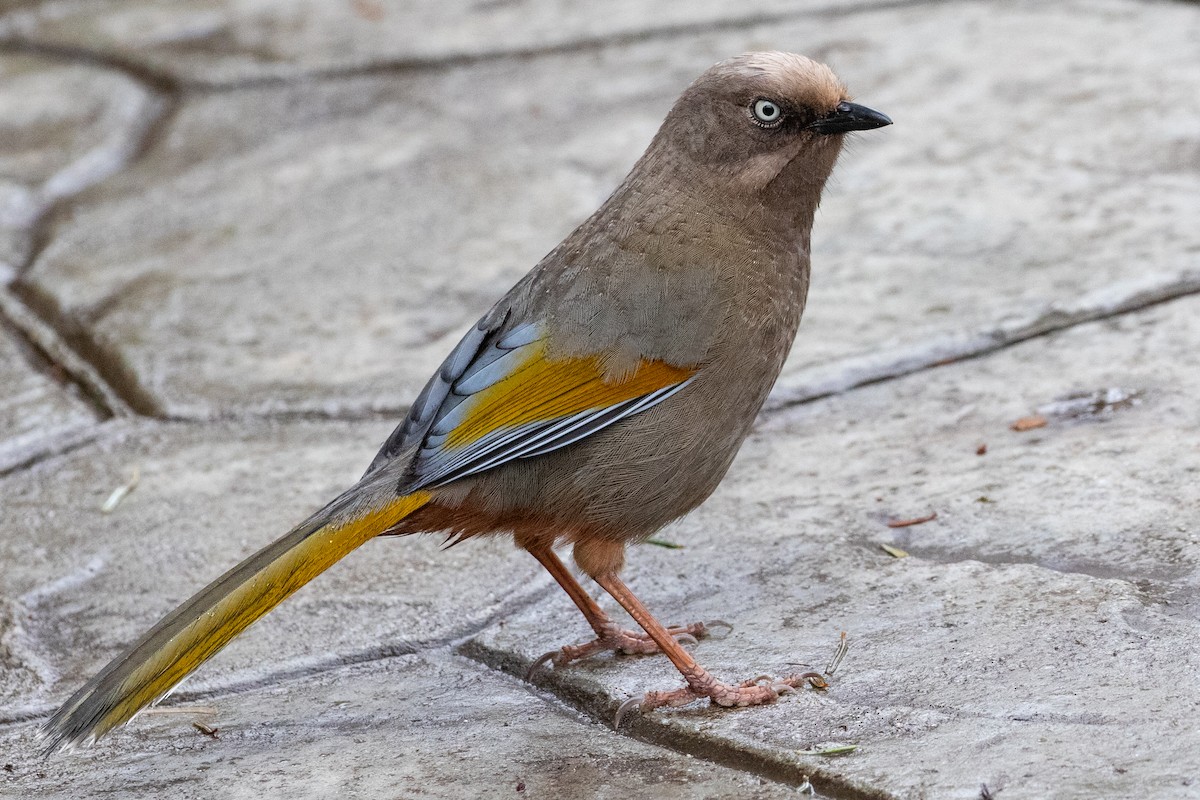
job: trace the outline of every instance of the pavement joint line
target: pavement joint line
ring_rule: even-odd
[[[156,69],[134,58],[82,46],[39,42],[6,32],[3,27],[22,11],[17,8],[0,17],[0,52],[9,48],[41,53],[120,70],[150,86],[166,88],[175,92],[216,93],[316,81],[329,81],[397,72],[425,72],[512,60],[529,60],[558,55],[593,52],[610,47],[623,47],[651,41],[674,39],[690,35],[735,31],[803,18],[828,19],[849,17],[859,14],[924,6],[956,4],[963,0],[885,0],[881,2],[862,1],[846,4],[831,3],[820,8],[755,14],[740,18],[693,23],[680,23],[644,30],[620,32],[607,35],[585,36],[553,45],[517,47],[482,53],[452,53],[441,56],[384,58],[367,65],[297,70],[294,74],[263,75],[226,81],[176,77]]]
[[[939,565],[950,565],[976,563],[991,567],[1032,567],[1056,574],[1100,581],[1112,581],[1126,585],[1138,595],[1146,595],[1146,585],[1161,584],[1167,586],[1175,585],[1173,580],[1158,577],[1111,575],[1079,568],[1074,569],[1056,567],[1038,560],[1023,560],[999,557],[995,558],[980,554],[971,555],[943,554],[918,547],[909,546],[905,549],[909,557]],[[874,549],[875,542],[865,540],[859,543],[868,549]],[[1178,577],[1186,577],[1188,573],[1184,573]]]
[[[134,165],[149,148],[172,116],[177,105],[173,96],[155,92],[140,84],[150,99],[146,116],[139,120],[127,131],[130,135],[126,142],[126,151],[112,168],[104,174],[79,184],[70,191],[61,195],[45,198],[35,217],[26,229],[30,237],[29,251],[23,263],[16,265],[14,284],[18,283],[36,262],[53,238],[50,229],[56,212],[82,194]],[[46,185],[83,161],[97,151],[91,150],[52,176]]]
[[[506,50],[477,54],[453,54],[431,58],[413,58],[381,59],[379,63],[364,66],[312,70],[293,76],[265,76],[232,83],[202,82],[187,85],[206,92],[247,89],[276,84],[288,84],[301,80],[331,81],[396,72],[424,72],[472,66],[510,60],[519,61],[579,53],[589,53],[613,47],[619,48],[653,41],[674,39],[697,34],[729,32],[807,17],[820,18],[848,17],[857,14],[928,5],[950,4],[961,0],[891,0],[891,2],[862,2],[849,5],[834,5],[804,11],[761,14],[735,19],[686,24],[669,25],[651,29],[580,38],[570,41],[542,47],[516,47]]]
[[[1015,326],[1001,324],[963,336],[946,336],[874,356],[853,357],[802,371],[814,376],[794,388],[782,388],[771,395],[760,419],[795,406],[951,363],[980,357],[1024,341],[1081,324],[1117,316],[1200,291],[1200,274],[1183,272],[1181,288],[1148,299],[1135,294],[1111,309],[1095,308],[1065,314],[1053,303],[1038,316]],[[201,414],[168,414],[117,356],[103,351],[84,326],[51,312],[53,301],[25,290],[26,305],[47,320],[42,325],[56,330],[80,352],[70,369],[49,352],[52,362],[62,365],[104,411],[114,416],[133,414],[174,421],[304,420],[361,421],[398,417],[407,412],[407,406],[326,412],[319,409],[285,409],[278,411]],[[427,69],[513,58],[528,58],[680,36],[702,31],[733,30],[804,16],[842,16],[903,7],[949,3],[955,0],[899,0],[880,4],[865,2],[850,6],[756,15],[736,20],[671,26],[532,49],[375,65],[354,70],[331,70],[327,78],[403,69],[407,65]],[[158,97],[160,108],[154,111],[131,154],[112,174],[131,167],[153,144],[172,120],[187,84],[132,59],[80,47],[35,43],[12,37],[0,40],[0,52],[22,52],[121,72]],[[35,261],[49,239],[43,225],[59,204],[72,198],[68,196],[51,202],[34,223],[34,244],[30,257],[18,270],[19,275]],[[38,338],[26,333],[44,353],[46,337],[39,332]],[[233,90],[257,85],[257,80],[227,86]],[[265,78],[264,83],[291,83],[291,78]],[[300,75],[294,80],[321,78],[321,73]],[[821,375],[824,366],[833,367],[834,375]],[[13,291],[23,291],[19,276]],[[116,387],[125,387],[125,397],[119,396]]]
[[[529,682],[505,670],[496,669],[482,660],[455,650],[450,653],[450,657],[484,674],[495,676],[552,708],[564,714],[578,724],[590,727],[597,726],[607,729],[608,734],[617,736],[629,736],[620,731],[611,730],[611,720],[605,720],[566,700],[558,694],[543,686]],[[795,788],[798,784],[791,781],[782,781],[773,776],[746,769],[739,763],[722,762],[665,744],[660,740],[631,736],[627,737],[660,749],[691,756],[695,760],[756,777],[782,787]],[[832,800],[842,800],[842,796],[826,794]]]
[[[818,763],[785,761],[774,751],[728,740],[707,738],[703,732],[672,727],[667,716],[661,717],[630,715],[616,734],[777,783],[797,787],[806,779],[812,781],[822,796],[834,800],[897,800],[894,795],[866,790]],[[471,640],[455,651],[459,656],[476,661],[521,683],[532,693],[549,693],[562,703],[611,730],[615,707],[611,698],[601,690],[573,684],[564,677],[556,676],[552,671],[533,684],[526,683],[521,677],[528,665],[520,655]],[[754,713],[754,708],[723,710],[715,713]],[[666,714],[689,712],[676,710]]]
[[[1059,567],[1034,558],[1020,559],[994,554],[974,552],[965,549],[957,551],[909,542],[901,546],[912,559],[942,565],[977,563],[992,567],[1033,567],[1056,574],[1105,581],[1112,581],[1127,585],[1140,595],[1146,594],[1145,585],[1174,586],[1177,581],[1188,576],[1188,571],[1180,569],[1173,573],[1145,574],[1129,574],[1127,566],[1123,567],[1120,574],[1099,568],[1089,569],[1083,564],[1066,565]],[[987,494],[987,490],[981,486],[970,488],[959,488],[923,495],[924,501],[932,508],[944,508],[961,498]],[[849,541],[874,555],[879,549],[880,536],[875,533],[852,537]]]
[[[493,667],[484,661],[459,652],[451,645],[423,651],[397,652],[377,658],[368,658],[331,665],[335,668],[368,663],[394,657],[422,653],[444,657],[459,664],[465,669],[500,680],[531,696],[532,700],[542,704],[580,725],[608,727],[603,720],[572,703],[545,687],[529,683],[517,676]],[[689,755],[699,761],[749,775],[783,786],[795,787],[800,782],[796,780],[780,780],[777,776],[746,768],[735,752],[729,760],[717,760],[684,748],[675,747],[659,738],[639,736],[629,736],[634,739],[660,749]],[[181,693],[173,694],[171,698],[190,702],[217,699],[283,681],[300,680],[315,673],[277,673],[263,678],[261,683],[239,685],[198,692],[186,697]],[[23,707],[0,717],[0,729],[38,721],[54,711],[54,705]],[[825,796],[835,800],[859,800],[863,798],[889,798],[885,795],[864,795],[858,792],[847,794],[830,793],[826,787]],[[627,736],[625,732],[609,731],[610,735]],[[815,774],[817,769],[808,770]]]
[[[53,297],[37,287],[18,281],[8,287],[27,311],[26,319],[37,319],[40,323],[39,328],[54,332],[57,339],[65,344],[64,351],[68,349],[76,355],[75,365],[86,365],[87,369],[82,374],[87,374],[94,383],[95,390],[110,403],[114,416],[139,416],[158,418],[162,416],[158,401],[141,385],[133,371],[118,355],[110,352],[98,343],[87,326],[62,311]]]
[[[776,387],[759,416],[759,423],[797,406],[959,362],[982,357],[1022,343],[1093,322],[1125,316],[1158,305],[1200,294],[1200,270],[1186,270],[1176,273],[1154,276],[1148,281],[1125,282],[1100,288],[1077,298],[1050,302],[1034,315],[962,335],[943,335],[906,347],[893,349],[878,355],[851,356],[800,371],[798,385]],[[330,422],[368,422],[402,418],[409,407],[398,405],[394,407],[361,407],[346,411],[327,411],[319,409],[285,409],[277,411],[227,410],[214,414],[147,414],[162,421],[186,424],[217,422],[301,421]]]
[[[306,422],[355,423],[393,421],[398,424],[408,412],[409,406],[400,404],[394,407],[362,406],[345,408],[348,404],[342,404],[342,410],[325,410],[317,408],[287,408],[275,411],[250,409],[222,409],[209,414],[203,413],[192,414],[176,412],[153,416],[156,421],[188,425],[214,423],[233,423],[248,424],[265,422],[301,423]]]
[[[115,422],[111,419],[98,422],[94,427],[50,439],[40,448],[27,456],[0,468],[0,478],[30,469],[43,462],[57,457],[66,455],[91,444],[104,437]]]
[[[4,728],[24,724],[41,719],[47,716],[54,710],[48,706],[44,707],[38,706],[28,706],[11,711],[6,711],[4,716],[0,717],[0,729]]]
[[[180,93],[180,84],[171,75],[157,71],[135,59],[126,58],[118,54],[77,46],[33,41],[5,33],[4,26],[9,21],[4,15],[0,15],[0,54],[13,53],[37,56],[52,60],[120,72],[144,87],[158,94],[176,96]],[[8,15],[13,16],[21,10],[16,9]]]
[[[35,350],[53,366],[60,367],[70,381],[79,387],[85,397],[102,418],[129,417],[133,412],[120,396],[110,387],[93,367],[67,344],[53,327],[40,318],[27,306],[7,291],[0,289],[0,316]]]
[[[946,335],[905,347],[896,348],[877,355],[844,358],[830,364],[806,369],[800,374],[809,373],[807,384],[802,377],[797,386],[777,390],[768,399],[759,420],[803,404],[940,367],[989,355],[1030,340],[1053,334],[1085,324],[1128,315],[1161,304],[1200,294],[1200,270],[1184,270],[1171,274],[1151,276],[1149,280],[1128,281],[1103,287],[1071,300],[1051,302],[1032,316],[997,323],[994,327],[960,335]]]
[[[103,417],[123,417],[145,412],[144,403],[126,401],[117,389],[129,382],[108,380],[103,360],[88,358],[98,351],[89,334],[60,315],[48,312],[54,302],[37,303],[35,294],[24,286],[22,278],[37,260],[51,239],[49,225],[56,211],[86,191],[125,171],[145,154],[165,129],[178,106],[176,92],[160,86],[119,65],[86,61],[84,65],[121,72],[146,94],[134,118],[127,119],[118,139],[104,141],[63,166],[33,191],[40,203],[35,215],[24,229],[30,234],[31,246],[22,263],[15,265],[16,278],[6,287],[0,287],[0,317],[6,318],[38,352],[65,372]],[[70,63],[79,61],[45,49],[0,41],[0,54],[17,52]],[[104,156],[106,163],[99,167],[93,166],[98,156]]]
[[[48,48],[28,46],[0,39],[0,55],[17,53],[75,65],[120,73],[146,94],[146,100],[138,118],[127,120],[123,139],[116,143],[105,141],[65,165],[31,192],[38,200],[39,205],[32,220],[22,228],[30,235],[30,248],[22,263],[15,265],[16,283],[30,269],[51,239],[48,228],[56,210],[91,188],[124,171],[139,160],[150,148],[169,123],[178,105],[178,92],[172,88],[163,88],[158,84],[119,64],[96,59],[77,59]],[[108,165],[98,168],[92,165],[98,155],[108,155]],[[80,173],[81,167],[91,173]]]
[[[1030,318],[980,331],[957,340],[933,340],[905,350],[891,351],[873,363],[855,365],[852,358],[835,362],[838,372],[798,389],[783,389],[772,394],[760,417],[760,421],[807,403],[958,362],[978,358],[1024,342],[1092,322],[1123,316],[1160,304],[1200,295],[1200,271],[1186,271],[1166,276],[1156,276],[1148,284],[1108,286],[1070,303],[1054,302]],[[111,388],[113,384],[93,362],[80,356],[61,336],[57,327],[46,322],[25,303],[5,291],[0,291],[0,314],[34,347],[54,364],[60,366],[100,412],[109,419],[142,416],[166,423],[191,424],[217,422],[245,423],[263,421],[304,422],[367,422],[401,417],[407,407],[356,409],[348,413],[313,410],[288,410],[262,413],[248,412],[213,415],[163,415],[146,409],[152,398],[137,402],[138,409]],[[102,437],[106,431],[97,428],[49,444],[42,450],[0,471],[0,476],[11,474],[53,457],[73,451]],[[1096,295],[1119,293],[1107,303],[1096,301]]]
[[[305,678],[325,673],[348,666],[381,661],[404,656],[438,652],[452,652],[463,642],[473,638],[503,618],[519,613],[551,594],[555,587],[548,585],[501,604],[494,612],[479,622],[441,637],[383,645],[342,654],[335,654],[332,658],[278,670],[253,678],[248,678],[191,692],[183,691],[171,693],[172,700],[188,702],[234,695],[273,685],[279,681]]]
[[[290,680],[300,680],[351,666],[385,661],[393,658],[429,653],[454,653],[463,642],[470,640],[502,619],[516,614],[536,604],[556,591],[556,585],[548,584],[502,604],[492,613],[478,622],[443,636],[413,641],[399,641],[344,653],[336,653],[331,656],[285,667],[254,676],[244,677],[198,689],[173,691],[170,695],[170,702],[163,705],[172,707],[180,704],[235,696]],[[46,704],[18,709],[0,715],[0,726],[21,723],[47,716],[57,708],[57,704]]]

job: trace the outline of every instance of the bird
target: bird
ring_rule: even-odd
[[[781,370],[798,328],[809,287],[811,229],[821,194],[847,134],[892,124],[886,115],[854,102],[830,67],[801,55],[774,51],[747,53],[714,64],[683,90],[640,159],[604,203],[547,255],[468,330],[427,383],[359,481],[281,538],[242,561],[174,610],[72,695],[40,728],[47,752],[91,744],[162,698],[236,636],[315,577],[375,536],[442,532],[454,543],[485,535],[509,535],[553,576],[584,615],[596,639],[548,654],[556,669],[598,652],[663,653],[681,673],[686,685],[636,698],[643,712],[703,700],[724,708],[766,704],[812,675],[725,683],[701,666],[682,644],[707,632],[704,623],[668,628],[657,620],[620,577],[628,547],[699,506],[721,482]],[[554,550],[570,544],[575,564],[625,609],[645,633],[624,630],[610,618]]]

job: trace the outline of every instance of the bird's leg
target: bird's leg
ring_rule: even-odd
[[[545,663],[552,662],[557,668],[601,652],[612,651],[624,654],[647,654],[659,652],[660,647],[651,636],[622,629],[610,618],[574,577],[566,566],[549,547],[528,550],[556,580],[581,611],[596,635],[596,639],[579,645],[568,645],[543,655],[530,666],[526,676],[531,675]],[[709,625],[727,625],[717,621],[707,624],[699,622],[684,626],[663,628],[674,644],[687,640],[693,643],[709,635]]]
[[[759,677],[733,685],[722,683],[696,662],[692,657],[672,636],[669,630],[660,623],[614,572],[607,572],[595,576],[595,580],[621,605],[658,645],[659,649],[671,660],[687,682],[688,686],[672,691],[651,691],[635,703],[643,712],[662,706],[680,706],[707,697],[715,704],[725,707],[740,707],[772,702],[781,694],[793,690],[806,683],[822,688],[828,685],[818,673],[804,673],[783,678]],[[627,704],[622,706],[617,719],[618,726],[621,714],[628,708]]]

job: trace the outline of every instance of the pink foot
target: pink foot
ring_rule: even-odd
[[[751,706],[774,702],[780,695],[794,691],[806,683],[821,690],[830,686],[820,673],[810,672],[779,678],[761,676],[733,685],[722,683],[702,669],[696,674],[688,677],[688,686],[670,691],[649,691],[641,698],[631,698],[619,707],[613,724],[618,729],[625,714],[635,708],[643,712],[666,706],[679,707],[707,697],[713,705],[729,708]]]
[[[572,662],[603,652],[611,651],[627,655],[654,654],[660,651],[658,645],[646,634],[625,630],[611,622],[603,625],[599,636],[594,640],[578,645],[569,645],[542,655],[527,669],[526,680],[530,679],[545,663],[552,663],[555,668],[561,668]],[[711,635],[710,628],[721,627],[732,629],[731,625],[718,619],[707,623],[699,622],[684,626],[670,627],[667,632],[679,642],[695,644]]]

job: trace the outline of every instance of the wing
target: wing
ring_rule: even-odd
[[[489,321],[489,314],[466,335],[418,397],[405,420],[384,445],[368,472],[415,446],[405,491],[437,486],[517,459],[534,457],[562,448],[618,421],[650,408],[686,386],[696,369],[643,359],[630,374],[618,379],[607,378],[600,356],[552,358],[547,350],[542,324],[526,323],[505,330],[504,319]]]

